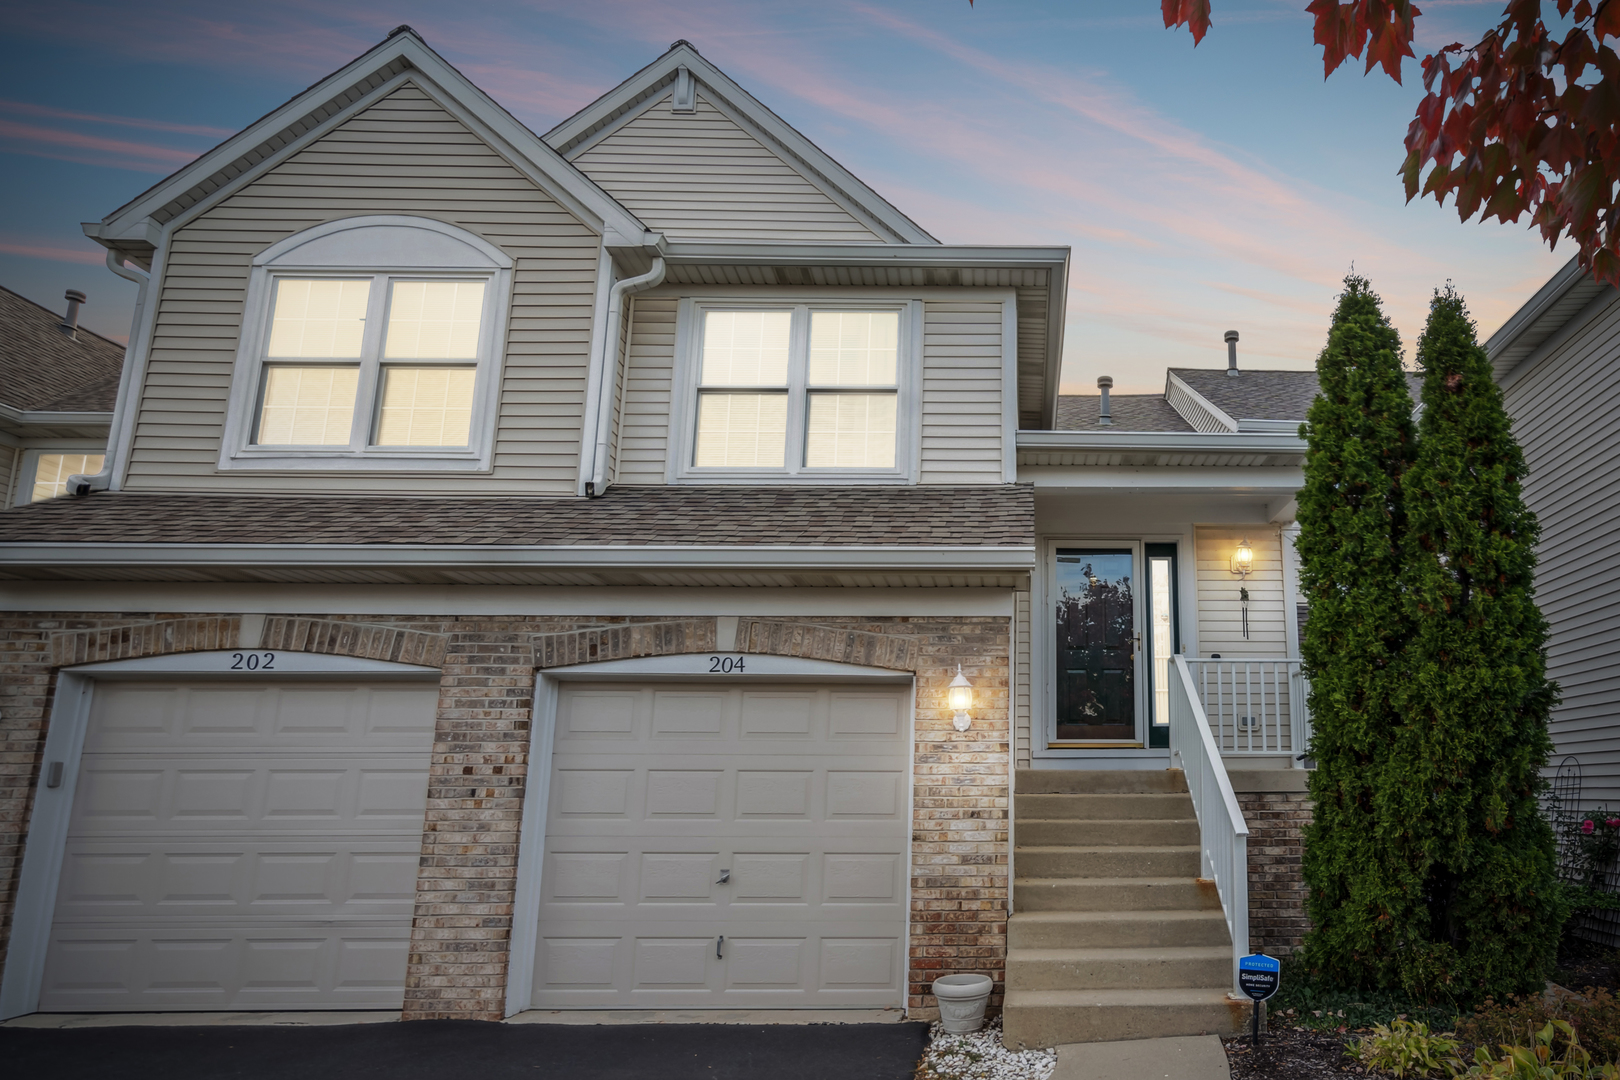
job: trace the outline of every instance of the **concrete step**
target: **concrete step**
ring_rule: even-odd
[[[1060,990],[1186,988],[1224,989],[1231,984],[1233,959],[1231,946],[1009,949],[1006,962],[1006,985],[1023,991]]]
[[[1082,820],[1017,818],[1015,826],[1017,843],[1021,846],[1196,846],[1201,839],[1196,819],[1164,819]]]
[[[1046,990],[1009,990],[1005,996],[1003,1043],[1010,1049],[1051,1047],[1067,1043],[1094,1042],[1210,1034],[1231,1035],[1243,1031],[1249,1019],[1250,1002],[1230,997],[1226,989]]]
[[[1200,868],[1200,849],[1195,846],[1026,846],[1020,844],[1014,849],[1015,870],[1021,875],[1044,878],[1147,877],[1196,877]]]
[[[1015,770],[1015,794],[1056,793],[1171,793],[1188,791],[1182,770],[1027,770]]]
[[[1008,949],[1204,946],[1230,947],[1230,937],[1223,912],[1217,908],[1204,910],[1136,911],[1020,911],[1010,915],[1008,926]]]
[[[1113,912],[1222,910],[1214,881],[1190,876],[1142,877],[1137,876],[1078,879],[1071,877],[1042,878],[1032,874],[1014,879],[1014,912],[1031,911]],[[1020,875],[1027,872],[1021,856],[1017,868]]]
[[[1124,819],[1169,820],[1196,818],[1189,793],[1178,793],[1100,794],[1091,793],[1021,794],[1014,796],[1014,820],[1021,821],[1027,819],[1052,820],[1120,820]]]

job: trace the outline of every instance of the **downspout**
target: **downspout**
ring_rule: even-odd
[[[607,486],[605,477],[614,409],[618,398],[619,330],[626,295],[655,287],[663,282],[666,270],[665,260],[659,256],[654,258],[652,267],[648,273],[616,283],[611,287],[604,336],[604,361],[602,369],[602,387],[598,400],[596,443],[592,460],[592,479],[586,482],[586,497],[596,498],[603,494]]]
[[[69,477],[66,484],[66,492],[77,496],[108,489],[116,470],[116,459],[123,431],[129,422],[130,401],[136,381],[133,358],[138,346],[138,337],[147,298],[150,275],[124,265],[124,257],[114,249],[108,248],[105,265],[115,274],[137,284],[139,290],[133,312],[129,343],[127,347],[102,469],[97,474],[76,474]]]

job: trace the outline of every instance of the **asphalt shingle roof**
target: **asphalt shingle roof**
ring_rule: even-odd
[[[813,545],[1026,546],[1034,543],[1033,489],[1028,484],[966,487],[736,487],[724,486],[614,487],[599,498],[499,498],[477,499],[329,496],[320,497],[103,493],[44,501],[0,512],[0,542],[49,543],[488,545]]]
[[[61,312],[54,312],[0,286],[0,402],[21,410],[111,412],[114,407],[125,348],[81,327],[73,337],[60,330]]]
[[[1250,419],[1303,421],[1318,391],[1317,371],[1240,370],[1236,377],[1229,375],[1226,369],[1189,369],[1171,368],[1171,372],[1202,396],[1236,420]]]
[[[1190,432],[1196,430],[1160,395],[1130,395],[1110,394],[1110,411],[1113,422],[1109,427],[1099,426],[1100,396],[1062,395],[1058,398],[1055,429],[1061,431],[1087,430],[1141,432]]]

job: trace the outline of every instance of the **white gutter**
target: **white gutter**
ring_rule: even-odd
[[[1218,432],[1038,431],[1022,430],[1017,435],[1018,450],[1062,451],[1067,450],[1106,451],[1143,450],[1177,453],[1186,452],[1304,454],[1307,444],[1294,433],[1247,432]]]
[[[73,495],[85,495],[93,491],[108,490],[116,473],[124,429],[132,426],[131,401],[136,383],[134,358],[138,352],[143,358],[146,350],[138,348],[139,334],[144,315],[151,275],[124,266],[124,258],[115,248],[107,248],[106,265],[115,274],[137,284],[139,290],[133,312],[128,346],[126,350],[102,468],[97,474],[71,474],[66,483],[66,490]]]
[[[1034,546],[780,545],[499,545],[82,543],[54,542],[12,542],[0,545],[0,568],[47,566],[57,568],[164,566],[199,568],[239,566],[316,568],[335,567],[465,569],[678,569],[701,570],[802,569],[851,571],[864,569],[907,570],[1029,571],[1035,566]]]
[[[606,323],[604,327],[601,372],[601,389],[597,397],[596,441],[592,456],[592,475],[585,488],[587,497],[598,497],[606,491],[607,485],[605,477],[613,417],[618,395],[618,341],[624,296],[660,285],[665,278],[666,264],[663,256],[656,256],[650,272],[615,283],[610,291]]]

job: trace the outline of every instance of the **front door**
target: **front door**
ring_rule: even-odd
[[[1136,600],[1133,593],[1134,552],[1130,549],[1060,548],[1056,551],[1053,586],[1056,605],[1056,737],[1058,741],[1137,741],[1136,707]]]

